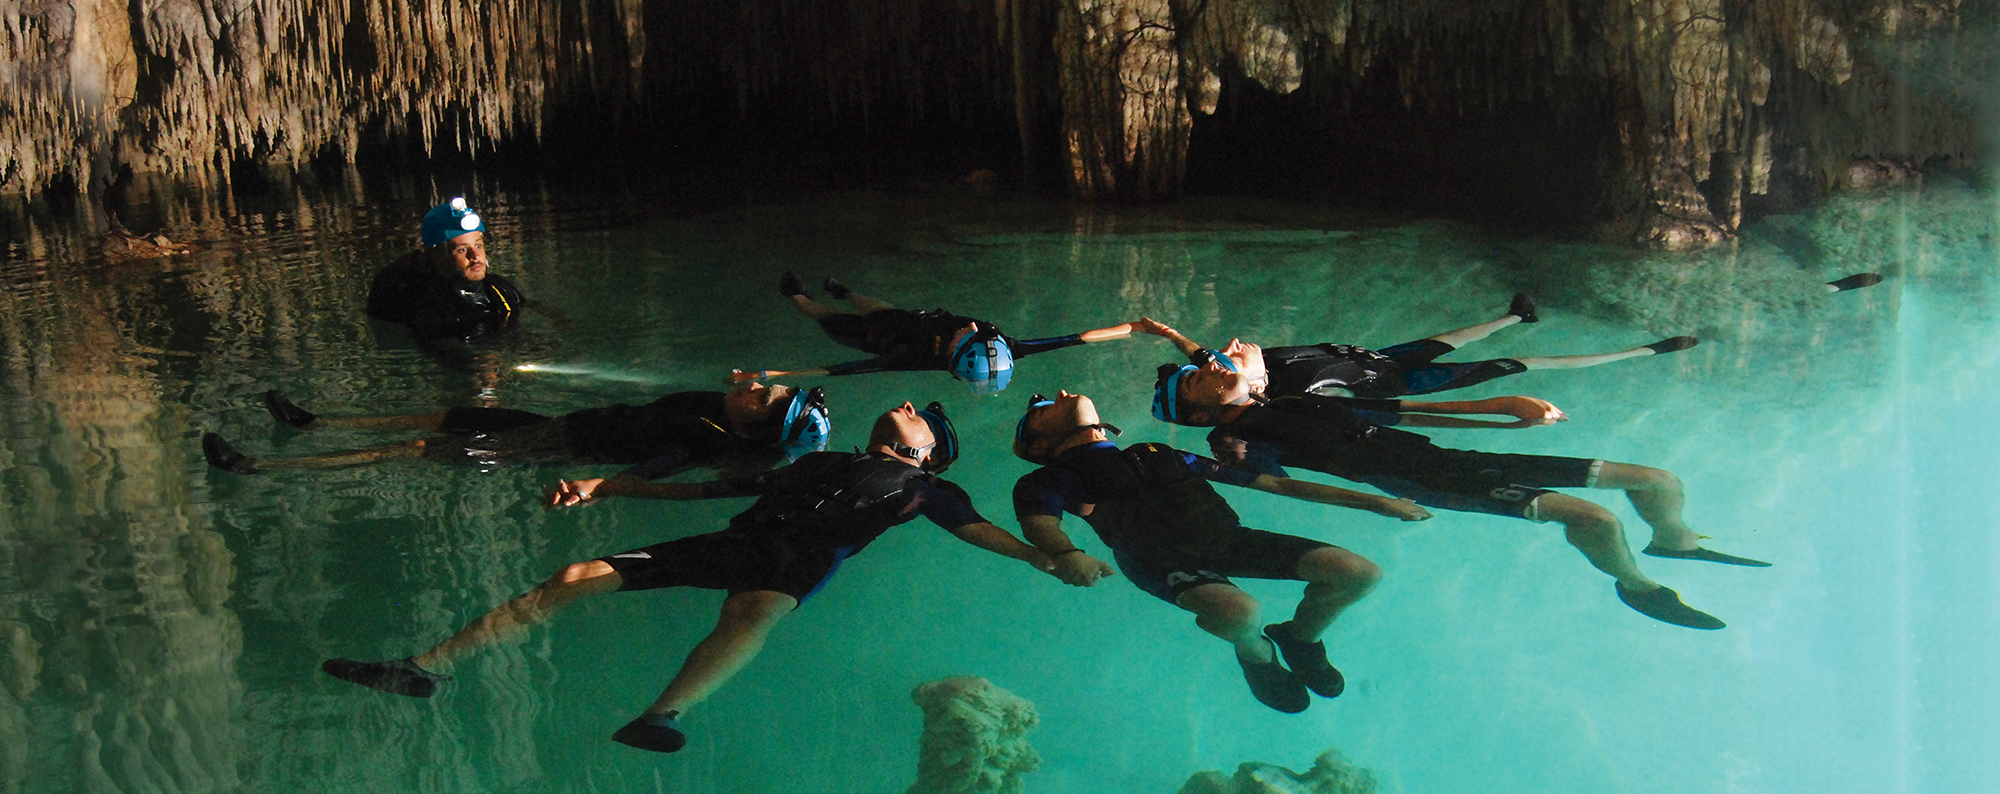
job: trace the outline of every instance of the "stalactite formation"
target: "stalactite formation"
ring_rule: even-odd
[[[1666,247],[1694,247],[1729,238],[1759,196],[1842,185],[1855,157],[1909,165],[1970,162],[1979,143],[1975,92],[1992,89],[1992,66],[1967,26],[1993,24],[1993,0],[1410,0],[991,0],[795,3],[778,0],[699,0],[647,8],[636,0],[537,5],[516,0],[294,0],[229,6],[209,0],[3,0],[0,9],[0,190],[35,192],[66,176],[89,191],[131,168],[209,184],[243,158],[289,163],[333,152],[352,158],[367,134],[473,152],[512,138],[538,138],[549,123],[578,108],[595,123],[656,127],[657,139],[671,144],[680,132],[662,118],[689,111],[811,135],[824,130],[971,120],[1017,126],[1022,171],[1051,170],[1060,157],[1074,194],[1090,200],[1156,200],[1181,193],[1196,114],[1215,113],[1227,90],[1308,96],[1321,117],[1353,119],[1362,131],[1383,100],[1409,111],[1474,120],[1530,103],[1600,134],[1595,221],[1616,236]],[[1326,152],[1289,153],[1307,163]]]

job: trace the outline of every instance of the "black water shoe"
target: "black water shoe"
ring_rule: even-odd
[[[1310,706],[1310,695],[1305,685],[1275,658],[1269,662],[1259,664],[1246,661],[1239,655],[1237,659],[1252,692],[1258,701],[1269,707],[1284,713],[1301,713]]]
[[[1854,274],[1826,283],[1830,292],[1848,291],[1878,284],[1884,279],[1879,273],[1865,272]]]
[[[781,276],[779,287],[780,294],[785,297],[800,296],[810,297],[803,288],[802,279],[796,272],[788,271]]]
[[[1722,553],[1699,547],[1688,550],[1677,550],[1649,545],[1641,552],[1647,555],[1656,557],[1693,560],[1749,567],[1770,567],[1771,563]]]
[[[240,474],[257,474],[256,460],[235,450],[218,434],[211,432],[203,433],[201,444],[205,458],[212,467]]]
[[[822,286],[834,299],[841,300],[846,300],[850,292],[841,282],[834,278],[828,277],[823,282]]]
[[[322,662],[322,671],[338,679],[395,694],[428,699],[434,692],[438,684],[450,678],[422,669],[411,658],[376,662],[366,662],[337,658]]]
[[[1522,323],[1537,323],[1538,319],[1534,302],[1526,293],[1517,293],[1513,298],[1508,311],[1510,315],[1519,317]]]
[[[277,422],[301,429],[306,428],[318,418],[316,414],[302,409],[276,390],[267,390],[263,397],[266,409]]]
[[[1674,590],[1663,586],[1651,591],[1641,592],[1629,590],[1621,583],[1615,583],[1615,589],[1621,601],[1642,614],[1660,621],[1689,628],[1705,630],[1718,630],[1727,626],[1724,622],[1712,616],[1684,604]]]
[[[1305,642],[1290,638],[1288,623],[1266,625],[1264,635],[1274,642],[1294,677],[1315,694],[1329,698],[1339,697],[1344,690],[1344,678],[1338,669],[1329,663],[1323,641]]]
[[[618,729],[611,738],[615,741],[636,748],[663,753],[676,752],[685,746],[687,739],[677,722],[678,711],[662,714],[645,714]]]
[[[1677,336],[1642,346],[1656,354],[1670,353],[1688,349],[1697,345],[1700,341],[1694,336]]]

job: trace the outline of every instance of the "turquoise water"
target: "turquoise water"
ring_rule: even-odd
[[[430,193],[284,200],[179,215],[203,244],[193,254],[124,264],[85,261],[79,237],[45,221],[8,246],[0,321],[0,483],[0,791],[515,791],[900,792],[914,776],[921,717],[908,691],[945,675],[981,675],[1036,704],[1034,792],[1174,792],[1192,773],[1260,760],[1300,769],[1335,746],[1392,792],[1959,792],[1989,789],[2000,773],[2000,686],[1992,681],[2000,503],[1990,411],[1999,345],[1993,196],[1936,178],[1921,192],[1845,196],[1809,216],[1767,220],[1731,250],[1679,256],[1511,236],[1445,222],[1345,216],[1287,204],[1207,201],[1119,214],[1043,202],[862,194],[681,217],[649,217],[615,201],[524,191],[485,192],[494,268],[578,320],[566,331],[534,318],[482,359],[491,376],[448,370],[360,312],[370,274],[403,248]],[[857,358],[793,312],[772,288],[782,270],[832,276],[906,308],[951,307],[1031,338],[1154,316],[1201,340],[1388,345],[1491,319],[1522,289],[1541,300],[1543,322],[1507,329],[1457,355],[1466,359],[1617,350],[1688,332],[1707,340],[1688,352],[1570,372],[1530,372],[1459,395],[1537,394],[1569,410],[1570,423],[1524,431],[1435,431],[1446,446],[1606,458],[1675,470],[1689,488],[1688,519],[1716,548],[1777,563],[1763,571],[1640,557],[1648,573],[1731,624],[1720,633],[1680,630],[1631,613],[1553,527],[1451,512],[1417,525],[1243,491],[1228,494],[1250,525],[1334,541],[1381,563],[1386,579],[1327,636],[1350,691],[1292,717],[1253,702],[1225,645],[1120,579],[1074,590],[917,521],[887,533],[778,630],[757,662],[684,721],[694,741],[682,754],[655,757],[607,741],[647,703],[713,621],[720,594],[694,590],[615,595],[580,604],[523,642],[478,656],[428,702],[373,693],[320,675],[321,658],[407,656],[571,561],[719,528],[744,502],[611,503],[544,513],[536,492],[578,469],[449,467],[412,463],[243,477],[207,469],[196,439],[212,428],[251,454],[304,454],[403,438],[396,434],[273,430],[257,396],[273,386],[325,415],[417,412],[479,400],[552,413],[712,386],[731,368],[793,368]],[[1027,394],[1063,388],[1090,394],[1126,436],[1202,450],[1202,434],[1154,422],[1147,413],[1152,368],[1176,356],[1150,336],[1029,358],[1005,394],[979,400],[938,372],[828,379],[837,447],[858,445],[873,414],[905,399],[945,401],[967,442],[952,474],[988,517],[1014,530],[1007,494],[1028,467],[1004,448]],[[1891,275],[1880,287],[1826,296],[1817,284],[1862,269]],[[1282,617],[1299,586],[1253,580],[1245,586]],[[1646,532],[1621,497],[1582,492],[1620,514],[1637,549]],[[1102,548],[1074,518],[1067,528],[1089,550]]]

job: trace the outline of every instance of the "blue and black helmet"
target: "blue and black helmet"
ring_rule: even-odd
[[[925,463],[924,468],[933,473],[943,472],[955,461],[959,453],[959,440],[953,424],[945,414],[941,403],[934,401],[916,413],[929,424],[935,440],[935,445]]]
[[[1182,365],[1164,364],[1159,367],[1157,384],[1152,406],[1152,413],[1158,419],[1172,423],[1178,423],[1184,413],[1179,395],[1179,384],[1186,375],[1200,368],[1192,365]]]
[[[1212,361],[1226,371],[1240,374],[1241,371],[1234,361],[1220,351],[1209,349],[1198,350],[1196,355],[1204,357],[1206,361]]]
[[[820,386],[807,390],[795,392],[786,410],[780,432],[780,443],[788,459],[793,460],[812,452],[823,451],[830,440],[831,428],[829,416],[824,405],[824,390]]]
[[[424,215],[420,225],[420,237],[425,247],[436,247],[458,236],[471,232],[481,232],[485,230],[481,217],[468,207],[464,197],[454,197],[448,203],[435,206]]]
[[[1008,341],[996,331],[989,329],[967,333],[952,353],[951,364],[953,376],[970,384],[974,393],[980,395],[993,394],[1005,389],[1011,379],[1013,364],[1012,352]]]

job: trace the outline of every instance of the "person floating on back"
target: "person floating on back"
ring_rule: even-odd
[[[807,454],[789,466],[757,475],[697,484],[590,479],[561,482],[547,497],[550,506],[566,506],[618,496],[679,500],[754,497],[758,500],[718,532],[692,536],[568,565],[524,595],[500,605],[428,651],[403,659],[386,661],[326,660],[321,670],[342,680],[405,696],[428,697],[448,678],[444,673],[466,655],[519,635],[581,598],[605,593],[675,587],[727,590],[715,628],[688,653],[680,669],[654,703],[612,735],[614,741],[656,752],[677,752],[688,740],[678,720],[753,660],[778,622],[825,586],[839,567],[889,528],[923,516],[971,545],[1051,571],[1054,566],[1045,554],[982,518],[957,488],[920,468],[941,443],[930,418],[907,402],[877,418],[864,452]]]
[[[412,251],[376,274],[368,294],[367,313],[371,317],[407,326],[419,340],[480,337],[511,325],[523,309],[534,308],[560,324],[568,324],[568,318],[546,303],[527,299],[509,279],[490,271],[485,247],[483,218],[459,196],[434,207],[425,214],[420,225],[421,250]]]
[[[1436,447],[1428,437],[1386,426],[1396,424],[1469,427],[1479,422],[1421,413],[1512,413],[1522,420],[1497,426],[1515,427],[1562,420],[1562,412],[1544,401],[1515,397],[1467,403],[1433,403],[1294,395],[1254,404],[1246,377],[1212,361],[1203,367],[1162,365],[1155,389],[1154,416],[1164,421],[1191,427],[1213,427],[1208,439],[1219,461],[1255,472],[1283,476],[1286,467],[1299,467],[1366,484],[1428,507],[1563,524],[1567,540],[1597,568],[1615,579],[1616,595],[1631,608],[1657,620],[1696,629],[1721,629],[1725,622],[1685,605],[1674,591],[1651,580],[1637,567],[1617,518],[1604,507],[1548,488],[1606,488],[1622,490],[1654,534],[1647,555],[1758,567],[1770,564],[1700,548],[1700,536],[1681,519],[1684,497],[1680,479],[1666,470],[1594,459],[1492,453]]]
[[[848,301],[859,313],[842,313],[817,302],[805,291],[797,273],[787,272],[780,281],[780,293],[792,301],[799,311],[814,320],[837,343],[875,354],[875,358],[804,370],[733,371],[732,380],[738,382],[783,377],[834,376],[877,372],[942,370],[970,384],[975,394],[993,394],[1008,387],[1016,359],[1075,345],[1127,338],[1135,329],[1134,322],[1057,337],[1021,340],[1006,336],[994,324],[942,310],[914,311],[894,308],[882,300],[853,291],[830,277],[822,285],[834,298]]]
[[[265,392],[265,406],[278,423],[305,430],[336,427],[394,431],[443,432],[443,436],[299,458],[252,458],[239,453],[217,433],[203,434],[203,452],[211,466],[246,475],[270,470],[339,468],[395,460],[422,459],[437,462],[600,465],[619,464],[633,467],[617,476],[642,481],[664,478],[696,467],[723,468],[738,472],[761,471],[778,462],[824,448],[831,429],[821,389],[806,391],[783,385],[746,384],[726,392],[685,392],[669,394],[643,406],[616,405],[582,410],[555,417],[514,409],[461,407],[408,416],[322,417],[299,407],[275,390]]]
[[[1197,366],[1212,355],[1249,378],[1253,393],[1270,397],[1309,393],[1384,399],[1464,388],[1525,371],[1590,367],[1630,358],[1670,353],[1694,347],[1699,341],[1691,336],[1672,337],[1626,350],[1595,354],[1547,357],[1505,358],[1471,362],[1437,362],[1439,357],[1509,326],[1539,321],[1534,302],[1526,294],[1516,294],[1506,313],[1495,320],[1376,350],[1337,343],[1267,348],[1234,340],[1220,350],[1206,349],[1169,327],[1148,318],[1142,319],[1135,330],[1168,338]]]
[[[1017,426],[1013,450],[1018,457],[1043,466],[1018,480],[1013,499],[1024,537],[1055,560],[1055,575],[1071,585],[1092,586],[1112,569],[1075,545],[1059,525],[1063,512],[1081,516],[1111,550],[1125,576],[1147,593],[1194,614],[1198,627],[1232,644],[1250,690],[1260,702],[1281,712],[1298,713],[1311,705],[1307,690],[1331,699],[1344,691],[1344,677],[1328,660],[1320,637],[1341,612],[1371,591],[1381,573],[1372,562],[1348,550],[1312,539],[1245,528],[1210,480],[1319,503],[1356,508],[1407,521],[1425,520],[1431,515],[1413,502],[1318,484],[1245,472],[1152,442],[1120,449],[1107,438],[1118,430],[1102,422],[1091,399],[1061,391],[1053,401],[1036,394]],[[1257,601],[1231,582],[1230,577],[1304,580],[1306,593],[1289,621],[1263,626]]]

